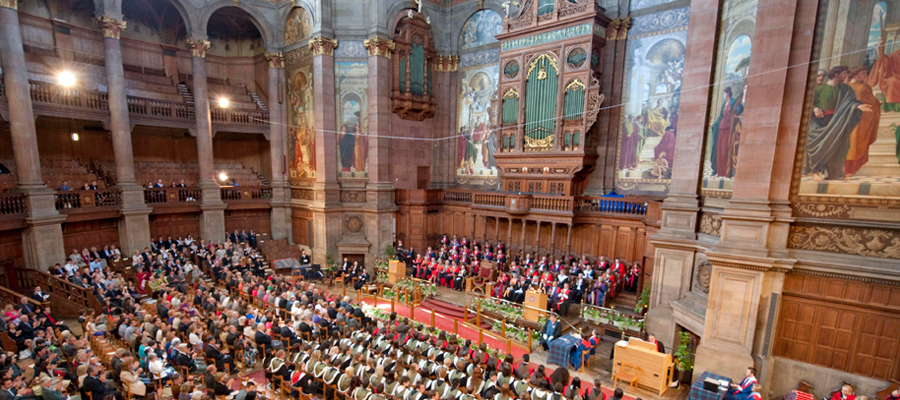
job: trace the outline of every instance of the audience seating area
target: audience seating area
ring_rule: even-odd
[[[80,189],[86,183],[97,181],[98,188],[102,189],[106,188],[106,183],[101,179],[87,166],[82,164],[79,160],[49,159],[41,159],[41,168],[43,180],[48,187],[57,190],[61,187],[63,182],[68,182],[69,189],[74,190]],[[0,191],[5,192],[15,188],[18,183],[15,160],[11,159],[0,159],[0,162],[13,172],[10,174],[0,174]]]
[[[178,183],[182,178],[188,186],[195,186],[199,178],[199,163],[187,163],[156,161],[135,161],[136,177],[138,183],[145,187],[152,183],[156,183],[158,179],[162,179],[164,185],[169,186],[174,182]],[[265,184],[258,174],[250,168],[244,167],[242,163],[215,163],[214,168],[216,173],[224,172],[229,178],[227,183],[231,184],[232,180],[236,180],[240,186],[264,186]],[[102,176],[108,176],[114,180],[116,175],[115,162],[111,160],[93,161]],[[225,182],[217,182],[223,184]]]

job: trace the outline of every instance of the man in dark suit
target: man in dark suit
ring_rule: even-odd
[[[362,268],[362,272],[359,276],[359,278],[357,282],[356,282],[354,286],[355,290],[359,290],[368,283],[369,279],[369,276],[367,272],[364,268]]]
[[[540,343],[544,350],[549,350],[549,343],[560,336],[562,331],[562,327],[561,323],[557,319],[556,314],[551,314],[549,320],[544,326],[541,332],[541,336]]]
[[[106,375],[101,373],[95,366],[88,366],[88,373],[83,382],[81,390],[84,399],[88,399],[87,393],[91,393],[92,399],[103,399],[108,395],[113,394],[117,399],[121,400],[121,394],[117,391],[108,389],[106,385]]]
[[[282,340],[286,346],[291,346],[296,343],[300,343],[300,339],[296,337],[289,327],[286,325],[282,325],[280,329],[280,333]]]
[[[37,398],[34,395],[26,386],[23,380],[17,379],[8,379],[2,382],[2,390],[0,390],[0,400],[33,400]]]
[[[265,346],[266,356],[270,355],[272,350],[272,340],[270,336],[264,332],[265,324],[259,324],[258,328],[255,334],[254,339],[258,347],[259,346]]]
[[[214,360],[217,367],[225,371],[235,371],[235,363],[233,358],[231,355],[222,353],[219,349],[219,339],[212,335],[211,335],[206,338],[205,352],[207,357]]]
[[[44,293],[39,285],[35,287],[34,291],[31,296],[35,301],[41,302],[45,301],[49,299],[49,294]]]
[[[163,302],[159,301],[157,305],[157,312],[161,319],[167,320],[168,318],[168,314],[169,310],[165,304]]]
[[[21,314],[31,315],[38,311],[35,306],[29,303],[28,298],[24,297],[20,297],[20,302],[17,308]]]
[[[181,366],[188,367],[189,372],[192,372],[196,370],[196,366],[194,363],[192,358],[188,352],[188,346],[185,342],[178,345],[178,346],[173,357],[174,364]]]

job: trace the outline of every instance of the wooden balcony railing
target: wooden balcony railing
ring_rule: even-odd
[[[579,213],[594,214],[592,213],[642,217],[647,215],[648,205],[647,201],[642,199],[631,199],[611,197],[580,197],[562,196],[547,194],[530,194],[467,190],[462,189],[443,190],[440,198],[445,204],[468,205],[481,208],[496,209],[502,209],[511,214],[526,214],[530,212],[538,212],[561,213],[574,215]]]
[[[201,190],[198,188],[149,188],[144,190],[144,198],[146,204],[158,205],[173,204],[171,205],[186,204],[198,204],[201,200]]]
[[[24,194],[18,193],[2,193],[0,196],[0,218],[16,218],[24,216],[27,214],[27,208]]]
[[[643,200],[607,197],[585,197],[577,199],[578,212],[589,213],[619,214],[636,215],[646,215],[647,211],[647,202]]]
[[[121,191],[112,189],[106,189],[104,190],[90,190],[60,191],[55,195],[56,209],[63,213],[83,211],[92,211],[108,209],[115,209],[121,205]]]
[[[42,310],[44,307],[49,306],[50,302],[46,301],[39,302],[31,298],[30,297],[14,291],[6,287],[0,286],[0,307],[9,304],[16,306],[20,304],[20,300],[23,296],[27,299],[29,304],[33,310]]]
[[[231,123],[257,125],[266,125],[269,121],[269,116],[268,112],[260,111],[250,111],[228,108],[211,108],[211,119],[213,122],[224,123]]]
[[[194,108],[184,103],[180,103],[129,96],[127,99],[129,113],[154,117],[182,119],[191,120],[195,118]]]
[[[254,187],[250,186],[246,187],[235,187],[221,188],[221,199],[226,202],[245,201],[270,200],[272,196],[272,189],[269,187]]]
[[[101,305],[90,289],[82,287],[71,282],[53,276],[46,272],[34,269],[24,268],[16,268],[16,273],[18,281],[20,287],[27,288],[33,288],[39,285],[44,292],[50,295],[50,300],[54,303],[58,301],[69,301],[75,303],[78,307],[86,309],[101,310]]]
[[[91,109],[96,110],[108,110],[108,97],[106,93],[78,88],[67,88],[51,83],[36,81],[29,81],[30,87],[31,98],[33,102],[53,104],[65,106]]]

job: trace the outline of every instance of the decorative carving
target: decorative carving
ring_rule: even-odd
[[[379,56],[391,59],[394,48],[395,49],[396,45],[394,41],[376,36],[363,41],[364,45],[368,51],[368,56]]]
[[[551,135],[543,139],[533,139],[525,136],[525,142],[524,151],[528,152],[539,151],[546,151],[552,149],[555,135]]]
[[[284,56],[282,52],[273,53],[265,52],[264,56],[268,62],[269,68],[284,68]]]
[[[312,59],[312,53],[311,49],[307,46],[303,46],[291,51],[284,55],[285,61],[287,65],[296,65],[304,63]]]
[[[704,259],[699,262],[695,268],[694,273],[694,287],[698,289],[704,293],[708,293],[710,288],[711,279],[712,273],[712,264],[706,259]]]
[[[605,98],[605,95],[599,93],[599,91],[592,90],[589,96],[588,101],[588,106],[586,111],[587,117],[589,121],[595,121],[600,110],[602,103]]]
[[[622,18],[614,18],[609,24],[607,28],[606,35],[606,41],[613,41],[617,39],[618,35],[618,31],[622,24]]]
[[[617,35],[617,40],[626,40],[628,31],[632,25],[632,20],[630,16],[626,16],[628,17],[620,18],[620,26]]]
[[[363,221],[359,216],[353,215],[346,218],[346,228],[349,232],[356,233],[361,231],[363,226]]]
[[[338,47],[338,42],[336,39],[328,38],[321,36],[317,36],[310,39],[308,43],[309,48],[312,51],[313,57],[321,55],[333,56],[335,47]]]
[[[442,55],[438,55],[435,60],[433,67],[434,71],[441,72],[454,72],[458,70],[459,60],[459,56],[451,55],[444,56]]]
[[[722,223],[722,219],[720,214],[708,213],[702,213],[700,223],[700,232],[709,235],[719,237],[720,235]]]
[[[104,16],[101,16],[95,19],[95,23],[101,28],[104,38],[120,39],[120,33],[126,29],[126,21],[112,18]]]
[[[310,201],[314,200],[314,193],[312,190],[304,189],[297,189],[291,188],[291,199],[306,200]]]
[[[18,0],[0,0],[0,7],[10,8],[14,10],[17,10],[17,6]]]
[[[187,44],[191,51],[193,57],[198,57],[205,58],[206,52],[210,47],[211,43],[207,40],[203,40],[199,39],[190,38],[186,40]]]
[[[552,42],[568,39],[579,36],[592,34],[594,22],[590,22],[582,24],[568,27],[532,35],[501,42],[501,51],[504,52],[542,44]]]
[[[812,250],[880,258],[900,259],[900,232],[877,229],[809,226],[796,226],[791,226],[788,246],[793,249]]]
[[[845,215],[851,211],[851,207],[847,205],[837,205],[815,204],[800,204],[795,206],[796,210],[803,215],[821,218],[839,216]]]
[[[341,191],[340,196],[340,201],[346,203],[364,203],[367,201],[366,192],[364,191]]]

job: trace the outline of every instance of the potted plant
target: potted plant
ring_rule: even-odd
[[[695,355],[691,347],[691,338],[689,332],[680,332],[679,335],[680,339],[680,343],[676,348],[673,354],[675,361],[675,366],[678,373],[678,382],[690,383],[694,366],[694,357]]]
[[[388,260],[394,259],[395,251],[394,247],[390,245],[386,246],[384,254]]]
[[[642,291],[636,304],[634,312],[644,316],[647,311],[649,306],[650,288],[649,283]]]

